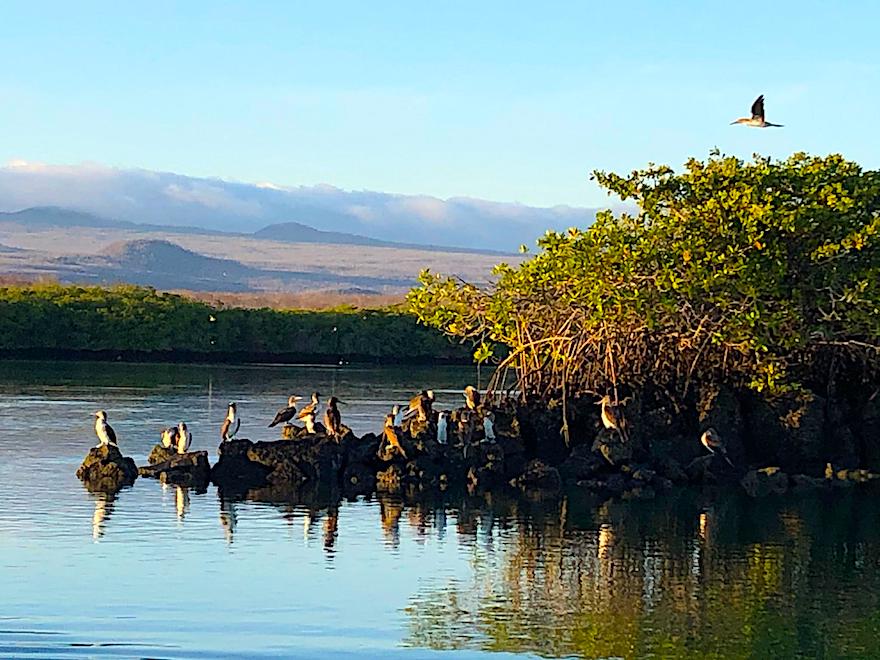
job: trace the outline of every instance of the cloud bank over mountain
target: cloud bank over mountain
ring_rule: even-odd
[[[328,185],[286,187],[269,183],[249,184],[136,169],[119,169],[96,164],[65,166],[14,160],[0,169],[0,212],[40,206],[64,207],[129,222],[207,228],[216,230],[251,233],[271,224],[297,222],[325,231],[353,233],[377,239],[401,242],[514,251],[522,242],[530,245],[547,230],[589,225],[594,219],[595,209],[561,206],[542,208],[463,197],[444,199],[427,196],[394,194],[369,191],[347,191]]]

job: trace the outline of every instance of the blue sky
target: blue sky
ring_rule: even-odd
[[[527,8],[500,2],[36,2],[3,2],[0,33],[0,163],[16,159],[54,163],[90,162],[285,185],[328,183],[344,188],[447,196],[462,195],[539,205],[604,205],[607,197],[586,179],[593,168],[627,171],[654,161],[680,165],[689,155],[704,157],[713,146],[733,155],[840,152],[868,167],[878,167],[880,99],[880,2],[785,2],[733,4],[697,2],[533,3]],[[783,130],[758,130],[730,125],[760,92],[767,96],[767,119],[787,125]]]

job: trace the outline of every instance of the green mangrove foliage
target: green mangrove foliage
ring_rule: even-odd
[[[467,353],[437,332],[420,326],[412,315],[392,310],[359,310],[351,308],[329,311],[217,308],[182,296],[134,286],[86,287],[51,284],[43,285],[0,287],[0,351],[111,351],[156,354],[177,353],[252,356],[294,355],[320,359],[353,358],[409,361],[462,359]]]
[[[681,401],[696,380],[721,382],[773,393],[803,386],[820,365],[845,364],[862,372],[877,369],[880,338],[880,176],[836,155],[821,158],[798,153],[781,162],[759,157],[750,162],[712,152],[706,161],[690,160],[682,173],[656,165],[626,176],[595,171],[594,177],[605,189],[637,207],[637,211],[618,215],[602,211],[590,228],[547,233],[538,243],[540,252],[517,267],[501,264],[495,268],[496,282],[487,288],[425,271],[407,301],[423,323],[477,346],[476,358],[486,360],[507,347],[495,380],[512,368],[522,393],[547,398],[567,392],[599,391],[620,384],[632,387],[654,386]]]

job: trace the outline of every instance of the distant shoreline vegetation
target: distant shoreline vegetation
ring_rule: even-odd
[[[311,362],[329,364],[344,362],[367,363],[472,363],[468,349],[449,341],[440,332],[418,325],[413,315],[392,308],[368,309],[345,307],[315,311],[309,310],[227,307],[214,306],[180,295],[132,285],[102,287],[52,284],[0,285],[0,354],[1,358],[120,359],[128,361],[233,362]]]

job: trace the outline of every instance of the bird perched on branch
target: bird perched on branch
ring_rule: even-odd
[[[99,441],[98,446],[113,446],[118,447],[117,439],[115,432],[107,422],[107,415],[105,411],[100,410],[95,413],[96,420],[95,425],[95,431]]]
[[[327,406],[324,415],[324,424],[328,435],[334,437],[338,440],[342,434],[341,417],[337,404],[345,404],[334,396],[331,396],[327,403]]]
[[[720,436],[715,429],[710,427],[701,436],[700,440],[702,445],[711,453],[721,455],[728,464],[732,467],[734,466],[727,454],[726,448]]]
[[[433,390],[422,390],[419,394],[412,398],[404,417],[409,418],[415,416],[420,421],[426,421],[430,419],[432,415],[432,405],[435,399]]]
[[[745,117],[739,118],[732,122],[731,125],[738,124],[743,124],[747,126],[763,128],[770,127],[781,127],[784,125],[778,124],[770,123],[765,120],[764,101],[764,96],[760,95],[754,102],[751,107],[751,117]]]
[[[293,419],[297,411],[296,404],[302,397],[291,395],[288,399],[288,405],[278,410],[274,418],[268,427],[271,428],[281,423],[286,423]]]
[[[466,401],[466,407],[470,410],[476,410],[479,406],[481,402],[481,396],[479,390],[470,385],[467,385],[464,390],[464,397]]]
[[[239,430],[241,421],[237,414],[237,408],[235,402],[231,402],[228,404],[227,415],[221,428],[221,438],[223,442],[225,442],[233,439]]]

